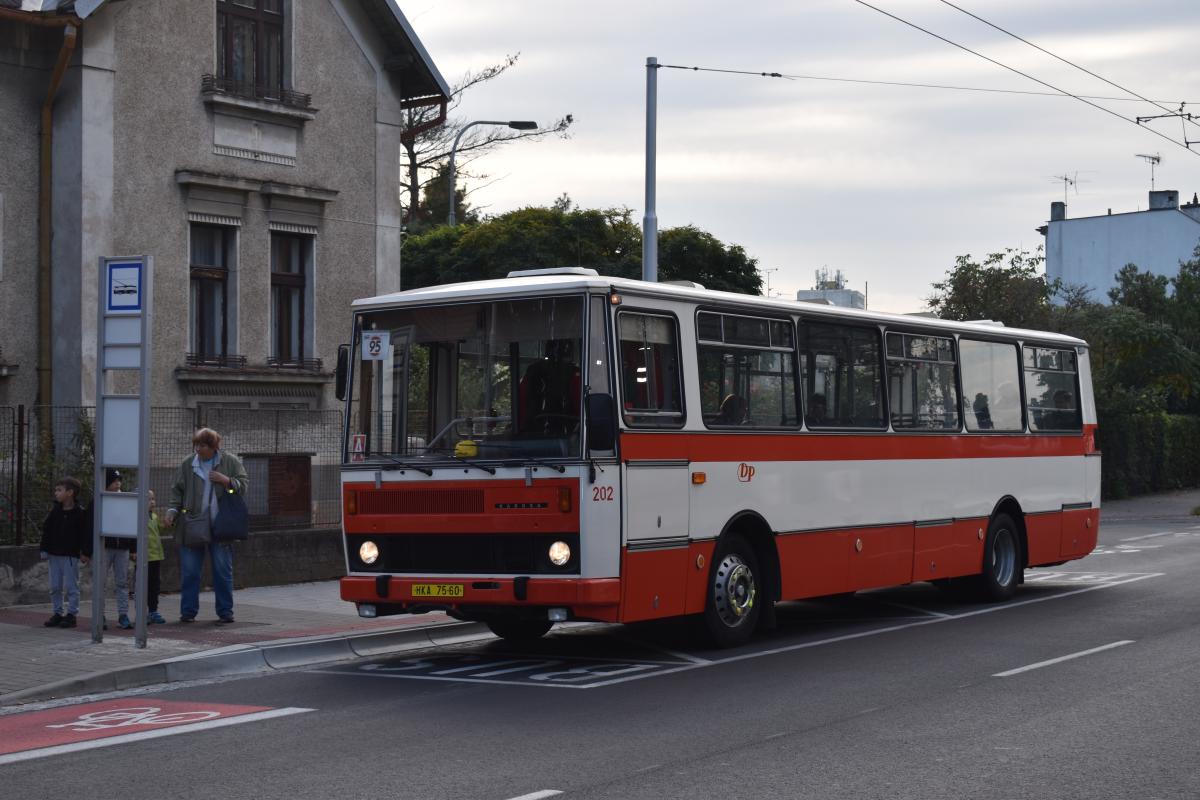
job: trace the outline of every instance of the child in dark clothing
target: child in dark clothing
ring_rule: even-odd
[[[47,627],[75,627],[79,601],[78,570],[79,562],[89,563],[92,552],[90,518],[77,503],[80,483],[72,477],[63,477],[54,486],[55,504],[42,526],[40,549],[42,558],[49,561],[49,580],[53,615],[43,624]],[[65,594],[67,604],[64,615],[63,598]]]

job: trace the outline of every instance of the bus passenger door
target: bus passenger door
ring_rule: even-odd
[[[688,461],[629,461],[622,467],[625,502],[625,544],[622,561],[623,600],[621,618],[625,622],[684,614],[687,577],[690,473]]]

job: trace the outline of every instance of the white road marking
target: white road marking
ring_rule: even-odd
[[[475,671],[485,667],[495,667],[512,664],[527,663],[520,660],[504,660],[506,661],[487,662],[481,661],[472,663],[467,666],[435,671],[430,673],[433,675],[448,675],[458,673]]]
[[[195,723],[162,729],[145,731],[134,733],[0,755],[0,766],[23,761],[112,746],[127,743],[211,729],[309,712],[315,710],[310,708],[289,707],[226,717]]]
[[[995,674],[991,677],[1007,677],[1074,659],[1134,643],[1134,640],[1122,640],[1091,649],[1032,664]]]
[[[562,794],[562,791],[558,790],[551,790],[542,790],[508,799],[511,800],[541,800]]]
[[[526,662],[516,667],[510,667],[506,669],[499,669],[476,673],[475,677],[484,678],[524,671],[528,670],[560,665],[564,662],[558,660],[545,660],[532,663]]]
[[[697,664],[706,664],[711,663],[711,660],[656,645],[652,643],[631,639],[624,637],[618,637],[624,642],[670,656],[676,659]]]
[[[1125,538],[1119,540],[1124,542],[1137,541],[1165,536],[1169,536],[1174,534],[1174,531],[1167,531],[1163,532],[1158,532],[1150,534]]]
[[[1135,582],[1155,577],[1160,577],[1165,573],[1147,573],[1119,581],[1098,584],[1067,592],[998,605],[946,617],[928,618],[900,625],[835,637],[715,660],[712,665],[718,665],[768,656],[883,634],[920,626],[936,624],[996,612]],[[652,675],[642,676],[632,675],[595,683],[583,688],[596,688],[614,685],[643,678],[663,676],[674,673],[700,668],[706,665],[689,665],[658,671]]]

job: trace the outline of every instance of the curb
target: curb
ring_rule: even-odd
[[[250,675],[307,666],[313,666],[494,638],[487,626],[476,622],[448,622],[420,627],[272,641],[259,644],[238,645],[176,657],[148,664],[88,674],[6,694],[0,694],[0,708],[30,702],[125,690],[159,684],[167,684],[185,681]]]

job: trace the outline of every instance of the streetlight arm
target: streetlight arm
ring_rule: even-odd
[[[449,159],[449,202],[448,225],[452,227],[456,225],[456,199],[455,194],[456,178],[455,159],[460,140],[465,132],[472,127],[479,125],[505,126],[518,130],[530,130],[538,127],[536,122],[515,120],[510,121],[478,120],[468,123],[460,128],[453,141]]]

